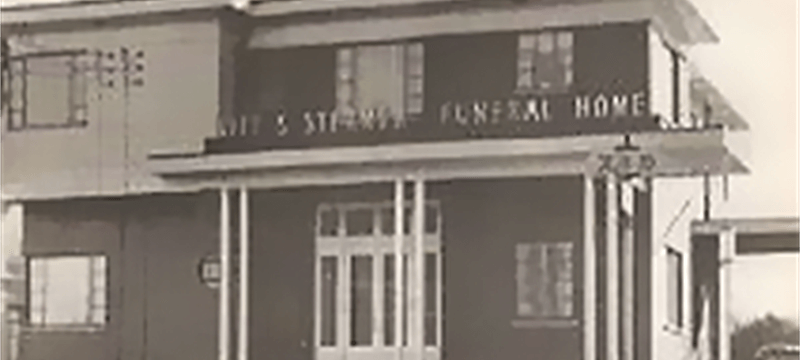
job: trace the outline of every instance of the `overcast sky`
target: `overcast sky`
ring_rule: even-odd
[[[692,0],[720,37],[721,43],[694,49],[690,54],[698,67],[723,93],[751,126],[749,137],[749,166],[752,174],[731,180],[730,202],[720,216],[752,217],[767,216],[798,216],[797,25],[797,0]],[[767,312],[798,318],[798,254],[741,257],[733,264],[732,305],[734,316],[740,319],[749,319]]]

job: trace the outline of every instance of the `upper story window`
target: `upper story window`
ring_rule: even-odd
[[[667,250],[667,315],[669,324],[679,328],[683,326],[683,255],[677,250],[668,246]]]
[[[569,31],[544,31],[544,32],[521,34],[518,39],[517,90],[523,92],[546,93],[557,93],[566,92],[574,81],[573,62],[573,33]]]
[[[569,242],[560,242],[556,243],[518,243],[516,249],[517,271],[517,316],[525,318],[565,318],[573,316],[574,312],[573,303],[573,276],[572,272],[573,262],[573,244]]]
[[[86,68],[82,62],[84,51],[54,51],[12,56],[8,59],[8,84],[5,90],[8,102],[7,107],[8,128],[12,130],[34,128],[53,128],[85,125],[87,120],[87,83]]]
[[[105,256],[95,255],[70,255],[68,256],[38,256],[29,258],[29,279],[28,288],[30,300],[28,311],[28,320],[31,325],[39,327],[77,327],[81,328],[103,326],[107,320],[107,260]]]
[[[345,121],[356,118],[366,119],[358,113],[371,111],[383,114],[388,113],[392,119],[403,119],[421,114],[423,107],[424,60],[424,46],[420,43],[407,43],[405,44],[394,44],[345,47],[338,49],[336,60],[336,106],[338,115]],[[374,118],[387,119],[387,117],[378,115]]]

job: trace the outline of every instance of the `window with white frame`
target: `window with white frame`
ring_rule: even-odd
[[[370,45],[343,47],[338,49],[336,59],[336,104],[338,117],[345,123],[352,119],[381,121],[385,123],[369,124],[360,124],[368,128],[392,125],[388,123],[389,119],[401,121],[420,114],[423,109],[424,57],[424,48],[422,43],[405,43],[401,44]],[[363,116],[363,112],[374,112],[376,116]]]
[[[671,247],[667,247],[667,319],[670,325],[677,327],[682,327],[683,323],[683,260],[681,252]]]
[[[46,327],[53,326],[97,327],[105,324],[107,320],[107,257],[100,255],[66,255],[64,256],[42,256],[30,257],[28,261],[29,267],[29,309],[28,318],[30,325]]]
[[[573,293],[574,289],[572,269],[573,265],[573,244],[569,242],[559,242],[555,243],[519,243],[516,247],[517,273],[517,315],[522,318],[565,318],[573,316],[574,312],[573,303]]]
[[[555,93],[566,92],[572,84],[574,79],[573,66],[573,33],[569,31],[544,31],[542,32],[521,34],[518,39],[517,90],[523,92],[546,93]]]
[[[87,120],[87,100],[88,94],[87,83],[88,59],[83,51],[52,51],[11,56],[8,60],[8,83],[6,91],[8,104],[7,103],[8,128],[14,130],[36,128],[59,128],[85,125]]]

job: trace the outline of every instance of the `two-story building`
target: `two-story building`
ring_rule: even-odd
[[[709,209],[702,196],[718,176],[748,172],[727,143],[727,133],[747,127],[711,84],[692,71],[684,53],[693,46],[718,40],[688,0],[297,0],[234,4],[219,0],[82,2],[6,7],[2,14],[3,39],[8,49],[3,85],[2,178],[4,211],[19,229],[20,255],[25,258],[26,281],[17,354],[20,359],[239,359],[358,360],[687,359],[699,356],[701,347],[718,349],[721,339],[697,336],[689,223]]]

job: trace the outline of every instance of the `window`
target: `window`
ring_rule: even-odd
[[[69,326],[88,327],[101,326],[107,321],[107,261],[105,256],[50,256],[46,257],[33,257],[29,259],[29,293],[30,301],[28,318],[31,325],[38,326]]]
[[[518,243],[516,249],[517,271],[517,315],[526,318],[563,318],[573,316],[573,289],[572,256],[573,244],[569,242],[561,242],[557,243]]]
[[[677,250],[667,247],[667,312],[668,320],[670,324],[678,327],[682,327],[683,319],[683,263],[682,254]]]
[[[337,52],[336,61],[336,100],[337,114],[344,124],[352,120],[375,122],[368,124],[358,124],[365,128],[383,128],[390,125],[392,121],[405,120],[410,116],[417,116],[423,111],[424,49],[422,43],[408,43],[410,44],[375,45],[340,48]],[[374,116],[364,116],[367,112]]]
[[[37,53],[15,56],[11,56],[8,61],[8,74],[9,82],[7,91],[8,95],[8,123],[9,129],[68,127],[85,125],[87,118],[87,85],[86,72],[88,68],[84,63],[84,51],[58,51]]]
[[[573,33],[566,31],[547,31],[538,33],[523,34],[519,36],[518,47],[517,90],[522,92],[549,93],[566,92],[573,83]]]

